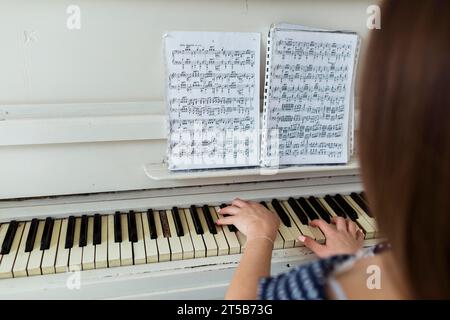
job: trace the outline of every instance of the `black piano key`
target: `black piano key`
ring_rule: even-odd
[[[43,232],[40,245],[40,250],[45,250],[49,249],[51,241],[53,231],[54,221],[55,220],[50,217],[47,217],[45,221],[44,229]]]
[[[160,211],[160,217],[161,225],[164,237],[167,238],[171,237],[170,227],[169,225],[167,216],[166,211]]]
[[[88,227],[88,219],[87,215],[82,215],[81,219],[80,232],[79,243],[79,247],[83,247],[87,245]]]
[[[102,232],[101,225],[102,227],[102,221],[100,214],[95,214],[94,217],[93,237],[93,244],[95,245],[99,245],[101,244]]]
[[[276,212],[280,218],[280,219],[285,226],[290,227],[291,227],[290,219],[289,218],[287,214],[277,199],[273,199],[271,203]]]
[[[38,219],[34,218],[33,220],[32,218],[31,224],[27,238],[26,243],[25,252],[31,252],[33,249],[37,231],[39,222]]]
[[[356,193],[354,192],[350,194],[350,196],[356,203],[368,216],[372,217],[372,215],[367,205],[367,203]]]
[[[312,207],[310,205],[306,199],[302,197],[301,196],[298,200],[298,202],[303,209],[306,213],[308,217],[311,221],[317,219],[319,219],[319,217]]]
[[[331,218],[330,215],[325,209],[314,196],[310,196],[308,199],[309,202],[322,219],[329,223],[331,222]]]
[[[9,254],[14,238],[15,237],[18,226],[18,222],[14,220],[9,223],[9,224],[4,240],[2,244],[0,254],[4,255]]]
[[[209,207],[206,205],[204,205],[202,209],[203,209],[204,216],[209,230],[211,234],[217,234],[217,232],[214,221],[211,214]]]
[[[334,199],[334,198],[329,195],[325,195],[324,199],[334,212],[335,213],[340,217],[347,218],[347,217],[345,213],[337,203]]]
[[[70,216],[68,219],[67,229],[66,234],[65,245],[65,249],[69,249],[73,247],[74,236],[75,226],[75,218],[74,216]]]
[[[197,210],[195,205],[191,205],[189,209],[191,214],[194,225],[195,230],[197,234],[203,234],[204,232],[204,231],[201,224],[200,219],[198,215]]]
[[[230,232],[236,232],[238,231],[236,227],[233,225],[228,225],[228,228]],[[223,204],[220,205],[220,207],[221,209],[227,207],[227,205],[223,203]],[[227,216],[229,215],[224,215]]]
[[[118,243],[122,242],[122,233],[121,218],[121,214],[120,212],[116,212],[114,215],[114,240],[117,244]]]
[[[148,209],[147,212],[148,226],[149,224],[150,238],[152,239],[156,239],[157,237],[156,226],[154,218],[154,214],[152,209]]]
[[[334,198],[339,205],[345,212],[349,218],[353,221],[356,221],[358,217],[357,213],[353,207],[339,194],[335,194]]]
[[[174,221],[176,232],[178,237],[184,236],[184,230],[182,225],[180,216],[179,211],[177,207],[173,207],[172,209],[172,213]]]
[[[137,232],[137,228],[135,212],[134,211],[131,211],[127,214],[128,228],[129,242],[136,242],[138,241]]]
[[[288,200],[288,203],[303,225],[309,225],[308,217],[307,217],[305,212],[303,210],[298,204],[294,198],[290,197]]]

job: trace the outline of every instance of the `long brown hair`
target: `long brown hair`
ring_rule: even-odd
[[[376,217],[380,229],[391,243],[395,263],[407,281],[413,298],[450,298],[450,1],[442,0],[426,1],[388,0],[381,3],[381,29],[370,31],[370,38],[361,85],[362,93],[360,109],[359,149],[363,179],[369,203]]]

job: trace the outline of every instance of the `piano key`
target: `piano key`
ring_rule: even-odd
[[[300,230],[292,218],[285,205],[285,201],[281,201],[280,204],[283,208],[287,214],[289,219],[290,219],[291,225],[290,227],[285,227],[289,230],[293,237],[294,241],[294,247],[299,247],[304,246],[304,243],[302,242],[298,239],[300,235],[302,235],[301,231]]]
[[[276,237],[274,241],[274,249],[280,249],[284,247],[285,247],[284,239],[281,234],[279,229],[277,233]],[[261,201],[260,204],[267,208],[269,210],[277,214],[273,206],[268,204],[264,201]],[[281,223],[280,225],[280,227],[285,224]],[[288,244],[289,246],[289,243]]]
[[[304,225],[308,225],[308,219],[305,212],[301,209],[297,202],[294,198],[290,197],[287,201],[289,207],[297,218],[299,219],[296,219]]]
[[[154,222],[153,213],[153,212],[150,208],[145,215],[144,212],[141,217],[142,218],[143,232],[145,246],[146,254],[146,262],[149,263],[158,262],[159,258],[158,257],[158,251],[156,239],[156,226],[155,229],[155,235],[154,233],[155,238],[152,238],[150,227],[151,223],[149,223],[148,218],[149,214],[153,220]]]
[[[69,222],[69,218],[66,218],[62,220],[61,225],[60,236],[59,236],[57,252],[55,266],[55,272],[57,273],[64,272],[68,271],[68,264],[69,260],[70,250],[69,248],[66,248],[66,243],[67,231]]]
[[[116,242],[116,231],[115,224],[116,216],[114,213],[113,215],[109,215],[107,216],[108,224],[108,234],[107,232],[108,240],[108,247],[107,251],[108,255],[107,254],[108,260],[108,267],[115,267],[120,266],[120,242]],[[120,215],[118,220],[120,221]]]
[[[167,211],[164,210],[160,211],[159,215],[161,223],[163,234],[165,238],[170,238],[171,236],[170,228],[169,227],[166,212]]]
[[[333,197],[338,204],[344,211],[349,218],[353,221],[356,221],[357,219],[357,214],[355,210],[346,202],[340,194],[337,194]]]
[[[297,200],[297,201],[300,206],[306,214],[309,220],[310,221],[314,220],[319,219],[319,217],[312,207],[310,205],[305,198],[301,197]]]
[[[199,218],[197,209],[195,205],[191,205],[191,207],[189,208],[191,216],[192,216],[192,220],[194,224],[195,230],[197,234],[203,234],[204,232]]]
[[[272,199],[272,203],[266,204],[268,205],[268,209],[275,214],[277,214],[280,209],[280,211],[282,210],[285,216],[285,219],[289,221],[288,225],[281,223],[278,230],[283,240],[283,248],[293,248],[295,243],[296,238],[292,234],[289,229],[292,225],[290,220],[287,214],[284,210],[284,209],[278,201],[278,199],[276,202],[279,209],[277,210],[274,205],[274,201]]]
[[[325,195],[324,200],[336,215],[337,216],[345,218],[347,218],[347,216],[343,210],[338,204],[335,200],[334,198],[329,195]]]
[[[192,217],[192,214],[190,209],[186,209],[184,210],[186,219],[193,245],[194,249],[194,257],[196,258],[205,257],[206,255],[206,250],[204,242],[202,236],[197,233],[194,224]]]
[[[208,228],[206,220],[204,213],[203,208],[199,207],[195,209],[197,209],[197,214],[199,218],[201,226],[203,230],[203,234],[202,234],[206,249],[206,255],[207,257],[212,256],[217,256],[218,254],[218,247],[213,234],[212,234]]]
[[[290,203],[297,206],[298,208],[298,205],[295,200],[296,199],[290,198],[293,201],[282,201],[282,203],[287,212],[290,216],[291,219],[293,220],[299,231],[302,235],[307,236],[313,239],[315,239],[314,235],[307,224],[305,224],[300,220],[299,216],[292,208]],[[307,223],[309,222],[305,214],[305,216]]]
[[[80,232],[79,241],[79,247],[83,247],[86,246],[87,242],[88,230],[88,219],[87,215],[82,215],[81,220]]]
[[[14,220],[10,222],[3,241],[0,240],[0,243],[2,243],[0,254],[0,258],[2,254],[3,255],[7,254],[10,252],[12,244],[16,234],[19,223]]]
[[[218,255],[228,255],[229,253],[229,246],[222,228],[221,226],[216,226],[215,228],[216,232],[214,235],[215,240],[218,248]],[[217,220],[217,214],[215,211],[214,207],[209,207],[208,210],[209,213],[213,222]]]
[[[114,240],[117,244],[118,243],[122,242],[122,229],[121,222],[122,224],[121,213],[119,212],[115,212],[114,217]]]
[[[237,238],[241,248],[241,252],[243,253],[245,249],[247,240],[245,235],[241,232],[239,230],[235,232]]]
[[[9,249],[8,253],[4,254],[0,259],[1,260],[0,267],[0,279],[9,278],[13,278],[13,268],[19,248],[25,224],[24,222],[18,222],[17,226],[13,240]]]
[[[350,196],[343,196],[343,199],[356,211],[358,218],[357,217],[357,222],[360,227],[364,231],[366,240],[367,239],[374,239],[377,234],[377,228],[376,226],[369,216],[367,216],[365,212],[356,204]]]
[[[216,229],[215,224],[212,218],[208,205],[204,205],[202,209],[207,225],[208,228],[211,234],[217,234],[217,230]]]
[[[65,239],[65,248],[68,249],[72,248],[73,246],[74,237],[75,227],[75,217],[73,216],[71,216],[68,218],[67,227]]]
[[[13,276],[16,277],[20,277],[27,276],[26,268],[27,266],[30,253],[25,251],[26,247],[27,237],[31,226],[31,222],[29,221],[25,223],[25,224],[19,247],[17,253],[13,268]],[[2,230],[4,225],[0,226],[0,237],[1,239]],[[6,227],[5,230],[6,232]]]
[[[331,218],[329,214],[317,200],[314,196],[310,196],[308,199],[308,201],[317,213],[319,214],[320,218],[329,223],[331,222]]]
[[[134,211],[130,211],[128,214],[128,230],[129,240],[134,243],[135,242],[137,242],[137,226],[135,213]]]
[[[47,250],[50,246],[51,239],[53,234],[54,221],[51,217],[47,217],[45,221],[44,229],[42,237],[40,246],[40,250]]]
[[[179,211],[177,207],[173,207],[172,209],[175,226],[177,235],[181,238],[184,234],[184,230],[182,225]]]
[[[74,232],[73,245],[70,251],[69,259],[69,263],[68,267],[69,271],[81,271],[82,269],[82,256],[83,248],[79,246],[80,239],[81,223],[81,218],[79,217],[75,219],[75,225]]]
[[[104,215],[99,215],[97,216],[100,221],[100,226],[98,234],[94,232],[94,236],[100,237],[99,243],[95,245],[95,269],[102,268],[108,268],[108,242],[109,244],[108,237],[108,216]],[[94,230],[95,228],[95,215],[94,217]]]
[[[180,239],[179,238],[176,231],[173,213],[171,210],[167,210],[166,215],[168,226],[170,233],[170,237],[168,238],[170,247],[171,255],[171,260],[181,260],[183,257],[183,251]]]
[[[40,249],[40,245],[42,237],[45,224],[45,221],[39,221],[38,227],[36,233],[35,240],[31,251],[27,267],[27,272],[28,276],[37,275],[43,274],[42,273],[41,268],[41,264],[43,255],[43,251],[41,250]]]
[[[2,223],[4,224],[0,224],[0,243],[3,243],[6,237],[8,229],[9,229],[9,223]],[[1,260],[3,255],[1,253],[0,256],[0,262]]]
[[[356,193],[354,192],[353,191],[350,195],[350,196],[358,205],[358,206],[368,214],[368,207],[364,200]]]
[[[61,219],[53,220],[52,218],[52,231],[48,248],[43,252],[42,264],[41,265],[42,274],[51,274],[56,272],[55,268],[56,262],[57,252],[62,221]],[[45,231],[45,226],[44,229]]]
[[[156,239],[157,237],[155,222],[154,218],[154,214],[152,209],[148,209],[147,212],[147,218],[149,230],[150,238],[152,239]]]
[[[95,245],[100,245],[102,242],[102,217],[99,215],[101,214],[95,214],[94,217],[93,243]],[[106,232],[106,229],[104,229],[104,232]]]
[[[31,252],[33,248],[39,223],[39,220],[35,218],[33,219],[32,219],[29,231],[27,235],[26,246],[25,251],[27,252]]]
[[[135,214],[136,230],[136,240],[133,244],[134,264],[145,264],[146,262],[146,255],[144,237],[143,232],[142,215],[141,213],[137,213]]]
[[[281,206],[278,200],[277,199],[273,199],[271,203],[271,205],[274,210],[275,211],[271,210],[274,212],[280,217],[280,219],[284,225],[284,226],[289,227],[291,226],[290,221],[290,220],[287,215],[283,208]]]
[[[233,225],[228,225],[228,228],[230,232],[236,232],[238,231],[237,228]],[[227,205],[223,203],[219,206],[221,210],[223,208],[226,207],[227,207]],[[219,211],[216,210],[218,213],[220,210]],[[226,216],[228,215],[223,215]]]
[[[183,234],[180,238],[181,243],[183,252],[183,259],[190,259],[194,258],[195,253],[194,248],[191,237],[189,232],[189,228],[187,222],[186,216],[184,210],[178,210],[178,212],[180,219],[181,226],[183,229]]]
[[[82,269],[85,270],[95,269],[95,247],[93,242],[94,228],[94,217],[90,216],[87,220],[86,222],[87,228],[86,239],[86,243],[84,247],[83,245],[82,258]],[[81,240],[80,238],[80,242],[81,244]],[[83,232],[80,233],[83,234]]]
[[[133,263],[133,258],[132,243],[129,238],[128,229],[128,218],[126,214],[121,214],[120,219],[121,217],[121,234],[122,242],[120,242],[120,261],[121,266],[125,266],[132,265]]]
[[[154,214],[154,218],[157,236],[156,241],[157,241],[157,245],[159,252],[159,260],[160,262],[165,261],[170,261],[171,257],[171,253],[168,238],[164,237],[163,229],[160,217],[160,212],[155,210]]]
[[[241,249],[240,244],[236,236],[235,231],[230,230],[229,225],[228,227],[224,226],[217,226],[218,229],[222,229],[222,231],[223,231],[229,247],[229,254],[237,254],[241,252]],[[220,208],[221,207],[215,207],[215,211],[211,210],[212,214],[215,215],[214,219],[218,220],[219,216],[217,212]]]

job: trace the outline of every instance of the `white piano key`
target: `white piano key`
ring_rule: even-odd
[[[236,236],[235,232],[230,231],[228,227],[229,226],[217,226],[221,228],[224,234],[228,244],[229,248],[229,254],[237,254],[241,252],[241,247],[239,242]],[[215,207],[213,212],[211,209],[211,214],[215,214],[214,218],[216,221],[219,217],[218,213],[217,213],[220,209],[220,207]]]
[[[10,252],[4,255],[0,259],[1,260],[0,267],[0,279],[7,278],[13,278],[13,268],[17,253],[18,253],[21,240],[25,224],[24,222],[19,222],[11,247]]]
[[[168,238],[170,246],[171,254],[171,260],[181,260],[183,257],[183,251],[180,239],[177,235],[172,211],[170,210],[166,210],[166,215],[168,222],[170,233],[170,237]]]
[[[107,216],[108,220],[108,267],[115,267],[120,266],[120,243],[116,243],[114,239],[114,214],[111,214]]]
[[[228,243],[225,236],[222,226],[215,225],[216,231],[217,229],[217,234],[213,234],[216,241],[218,248],[218,255],[228,255],[230,250],[229,247]],[[209,207],[210,212],[213,220],[214,222],[218,219],[217,214],[214,207]]]
[[[157,242],[156,239],[151,239],[150,230],[148,222],[147,213],[142,213],[141,217],[142,219],[143,233],[145,246],[146,256],[146,261],[147,263],[151,263],[158,262],[159,259],[158,254]]]
[[[69,261],[69,271],[81,271],[82,269],[82,255],[83,249],[79,245],[80,235],[81,223],[81,219],[80,217],[75,219],[75,224],[74,235],[73,246],[70,250]]]
[[[299,247],[304,246],[304,243],[302,242],[298,239],[301,234],[302,236],[302,234],[296,223],[291,216],[291,215],[287,208],[285,207],[284,202],[285,201],[281,201],[279,202],[287,214],[288,217],[291,224],[291,226],[286,228],[290,231],[291,234],[294,238],[294,247]]]
[[[44,251],[41,268],[42,270],[42,274],[51,274],[56,272],[55,268],[57,252],[62,220],[58,219],[54,221],[51,239],[50,243],[50,247]]]
[[[241,252],[242,254],[246,246],[246,237],[242,232],[238,231],[236,231],[235,234],[237,238],[241,248]]]
[[[83,247],[82,256],[82,268],[83,270],[87,270],[94,269],[95,267],[95,247],[93,243],[94,216],[89,216],[88,219],[87,241],[87,245]]]
[[[185,209],[184,211],[187,222],[189,229],[190,235],[193,243],[194,249],[194,257],[196,258],[205,257],[206,255],[206,250],[204,242],[202,236],[196,233],[195,227],[189,209]]]
[[[125,214],[121,214],[121,223],[122,237],[122,241],[120,244],[120,256],[121,266],[133,265],[133,254],[132,243],[129,238],[128,229],[128,222],[127,215]]]
[[[67,232],[68,218],[62,219],[60,234],[58,242],[58,247],[57,251],[55,267],[55,271],[56,273],[67,272],[68,270],[68,266],[70,253],[70,249],[66,249],[65,246],[65,241],[67,234]]]
[[[171,257],[171,253],[168,239],[164,237],[159,211],[155,211],[153,212],[154,216],[157,235],[157,244],[159,252],[159,261],[170,261]]]
[[[16,277],[20,277],[27,276],[26,268],[27,266],[30,253],[29,252],[25,252],[26,244],[27,237],[30,229],[31,223],[30,221],[25,223],[25,225],[22,237],[20,243],[16,258],[14,263],[13,270],[13,276]]]
[[[40,221],[39,222],[34,243],[32,251],[31,250],[30,255],[27,267],[27,273],[29,276],[42,274],[41,269],[41,264],[43,255],[43,251],[40,250],[40,245],[42,237],[45,224],[44,220]]]
[[[136,220],[137,238],[137,242],[133,243],[134,263],[135,264],[145,264],[146,262],[146,253],[145,248],[144,237],[143,232],[142,217],[141,213],[136,213]]]
[[[357,221],[365,233],[366,237],[364,238],[368,239],[371,239],[376,237],[377,233],[377,227],[374,219],[368,216],[364,211],[350,196],[346,195],[342,197],[354,208],[358,215],[358,217]]]
[[[218,247],[216,242],[214,236],[209,230],[202,208],[198,207],[197,208],[197,212],[204,232],[202,236],[206,247],[206,255],[207,257],[212,256],[217,256],[218,254]]]
[[[278,230],[280,234],[284,241],[283,248],[290,248],[294,247],[295,242],[295,238],[292,234],[288,227],[281,221],[280,220],[280,225]],[[270,202],[268,202],[267,205],[269,209],[273,214],[277,214],[275,210]]]
[[[108,216],[104,215],[102,216],[101,217],[101,243],[95,246],[95,268],[104,268],[108,267]]]
[[[180,239],[183,251],[183,259],[190,259],[194,258],[194,248],[190,234],[190,233],[187,221],[184,210],[183,209],[179,209],[179,214],[184,233],[184,235],[180,237]]]
[[[303,225],[289,204],[288,201],[281,201],[282,204],[286,210],[286,212],[290,215],[291,219],[295,222],[295,224],[301,233],[302,235],[307,236],[313,239],[315,239],[315,235],[314,235],[309,227],[310,226]]]

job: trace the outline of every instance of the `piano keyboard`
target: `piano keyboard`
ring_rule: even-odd
[[[0,278],[7,278],[60,273],[70,271],[96,269],[216,256],[236,254],[241,253],[245,247],[246,240],[244,235],[233,226],[218,226],[214,224],[218,217],[218,210],[227,204],[216,206],[206,205],[200,206],[192,205],[188,208],[175,207],[164,210],[149,209],[144,212],[137,211],[120,212],[104,215],[96,214],[56,218],[48,217],[44,220],[34,219],[30,221],[11,221],[0,225]],[[321,197],[316,196],[268,200],[260,202],[280,218],[281,224],[273,249],[282,249],[298,247],[303,245],[298,239],[299,235],[305,235],[324,243],[325,238],[321,230],[309,226],[310,220],[321,219],[330,222],[331,217],[338,216],[350,219],[355,222],[365,234],[365,239],[373,239],[379,236],[375,221],[368,209],[364,194],[354,192],[347,195],[338,194]]]

